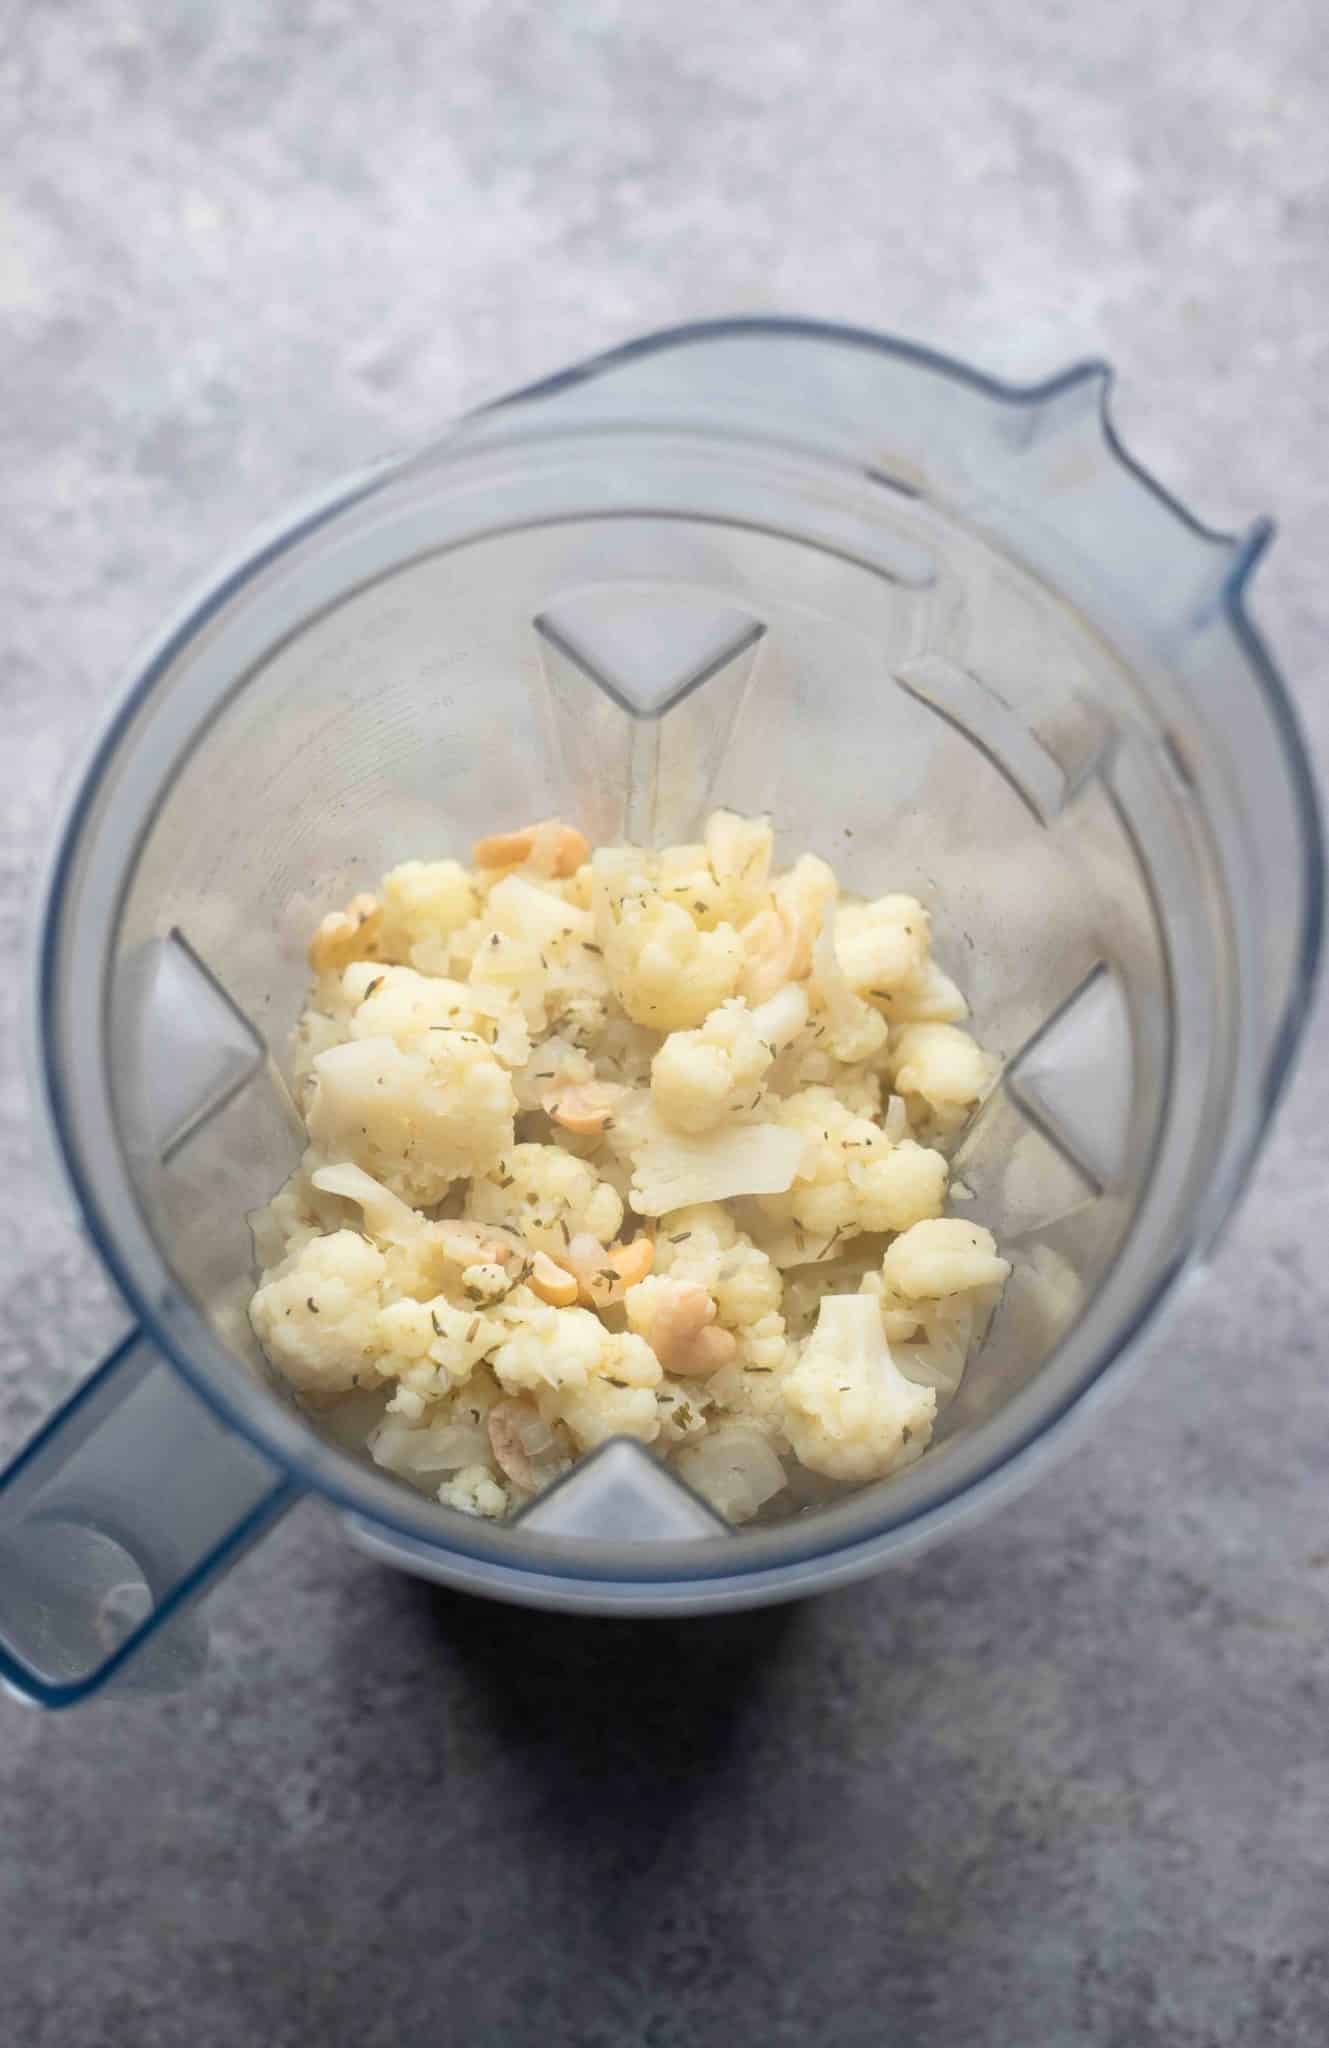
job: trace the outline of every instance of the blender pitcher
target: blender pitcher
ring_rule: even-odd
[[[1139,1349],[1164,1300],[1207,1253],[1247,1174],[1288,1071],[1312,987],[1321,923],[1322,847],[1312,782],[1288,697],[1243,606],[1267,525],[1237,541],[1201,527],[1122,452],[1106,415],[1107,370],[1088,363],[1034,389],[1012,390],[922,350],[867,333],[794,322],[740,320],[648,337],[467,418],[435,444],[356,477],[269,535],[160,641],[99,740],[61,837],[45,905],[37,979],[39,1088],[81,1212],[139,1326],[9,1470],[0,1499],[0,1675],[21,1695],[53,1706],[78,1699],[118,1670],[306,1489],[333,1502],[351,1539],[375,1557],[462,1588],[547,1607],[638,1614],[735,1608],[819,1590],[903,1557],[1028,1472]],[[271,1198],[303,1147],[281,1069],[308,979],[304,945],[318,918],[403,859],[454,854],[487,831],[557,813],[596,841],[692,839],[715,804],[774,818],[779,860],[821,852],[854,892],[911,891],[932,907],[937,958],[961,984],[1002,1075],[961,1139],[953,1168],[1014,1268],[1000,1309],[925,1457],[899,1475],[767,1523],[731,1529],[636,1442],[611,1440],[507,1525],[481,1523],[390,1477],[300,1410],[264,1364],[245,1314],[256,1277],[247,1215]]]

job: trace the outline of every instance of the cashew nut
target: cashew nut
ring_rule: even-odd
[[[732,1360],[738,1347],[731,1331],[713,1327],[717,1310],[715,1300],[705,1288],[696,1283],[679,1282],[662,1289],[645,1336],[665,1370],[678,1377],[707,1377]]]
[[[546,844],[539,849],[544,856],[541,865],[555,878],[565,878],[573,874],[590,857],[589,843],[579,831],[556,820],[550,820],[512,832],[488,836],[475,842],[472,849],[472,862],[480,868],[495,869],[520,865],[530,859],[543,834]]]
[[[654,1243],[644,1236],[608,1250],[588,1232],[573,1237],[567,1248],[557,1255],[556,1263],[575,1276],[579,1300],[586,1306],[601,1308],[621,1301],[627,1289],[646,1277],[654,1264]]]
[[[570,1132],[579,1135],[599,1135],[605,1129],[617,1102],[627,1090],[619,1084],[591,1081],[548,1090],[541,1097],[542,1106],[555,1122]]]
[[[346,910],[329,913],[319,923],[309,943],[308,956],[310,967],[319,976],[341,971],[354,960],[373,956],[379,938],[382,921],[382,909],[377,899],[367,892],[354,896]]]
[[[740,989],[754,1006],[768,998],[786,982],[806,980],[812,970],[815,941],[835,899],[837,886],[832,870],[815,856],[804,855],[775,886],[772,905],[749,920],[740,933],[747,961]]]
[[[529,1285],[540,1299],[555,1307],[566,1307],[576,1302],[579,1290],[578,1278],[542,1251],[536,1251],[529,1276]]]

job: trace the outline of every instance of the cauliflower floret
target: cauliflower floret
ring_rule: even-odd
[[[608,996],[592,987],[575,987],[565,993],[560,991],[553,1012],[553,1019],[562,1035],[576,1047],[588,1051],[599,1046],[610,1023]]]
[[[905,1229],[919,1219],[939,1214],[945,1197],[947,1166],[943,1156],[906,1139],[894,1145],[879,1124],[853,1114],[830,1087],[812,1087],[784,1100],[779,1111],[781,1122],[804,1137],[805,1151],[799,1174],[787,1194],[762,1197],[760,1207],[774,1222],[791,1224],[811,1238],[826,1240],[858,1233]]]
[[[660,1428],[654,1392],[663,1375],[652,1349],[633,1333],[610,1334],[595,1314],[582,1308],[555,1309],[533,1302],[515,1303],[497,1313],[509,1334],[492,1354],[492,1370],[506,1392],[534,1394],[541,1415],[550,1423],[562,1422],[579,1449],[585,1450],[613,1435],[629,1435],[651,1442]]]
[[[600,1363],[609,1337],[597,1315],[581,1307],[555,1308],[534,1301],[511,1303],[495,1313],[507,1335],[491,1356],[494,1375],[505,1390],[512,1393],[583,1385]]]
[[[502,1518],[508,1511],[509,1497],[487,1466],[478,1464],[463,1468],[454,1478],[439,1487],[437,1497],[442,1504],[470,1515],[492,1519]]]
[[[274,1269],[296,1252],[313,1237],[323,1234],[342,1219],[323,1216],[323,1207],[306,1171],[301,1167],[289,1177],[269,1203],[249,1214],[246,1219],[252,1235],[255,1259],[260,1270]]]
[[[773,1049],[763,1042],[751,1013],[741,999],[727,1002],[712,1012],[698,1030],[671,1032],[652,1063],[651,1097],[661,1116],[676,1129],[693,1134],[704,1132],[742,1111],[756,1109],[760,1100],[762,1083],[773,1061]]]
[[[888,895],[865,904],[844,905],[837,911],[834,922],[835,951],[842,971],[852,991],[880,999],[919,982],[927,965],[931,922],[921,903],[909,895]]]
[[[383,1253],[351,1229],[311,1238],[263,1280],[250,1305],[250,1318],[255,1334],[270,1360],[295,1387],[308,1393],[333,1394],[379,1381],[379,1360],[389,1344],[380,1326],[381,1292],[388,1271]]]
[[[937,1115],[951,1123],[970,1109],[989,1088],[998,1071],[1000,1063],[981,1049],[968,1033],[946,1023],[924,1022],[907,1024],[899,1030],[892,1047],[891,1064],[895,1085],[901,1096],[921,1098]]]
[[[388,1352],[379,1365],[382,1376],[395,1378],[402,1388],[420,1400],[437,1399],[469,1379],[476,1365],[502,1336],[502,1326],[470,1304],[460,1308],[442,1294],[426,1302],[404,1297],[381,1310],[377,1331]],[[395,1397],[392,1405],[400,1412],[420,1412],[413,1401]]]
[[[784,1381],[797,1362],[797,1347],[788,1342],[784,1318],[775,1312],[737,1330],[737,1356],[708,1379],[704,1393],[717,1410],[746,1421],[782,1451],[788,1448],[782,1390]]]
[[[477,915],[477,897],[465,869],[453,859],[432,862],[410,860],[392,869],[383,880],[380,957],[405,963],[426,974],[446,975],[450,964],[452,935]]]
[[[360,1210],[365,1231],[385,1246],[389,1281],[394,1294],[426,1302],[450,1286],[456,1289],[458,1270],[486,1262],[506,1263],[520,1250],[519,1241],[502,1232],[452,1220],[439,1223],[422,1216],[356,1166],[346,1163],[315,1170],[310,1177],[314,1191],[349,1202]]]
[[[706,821],[703,844],[667,847],[658,858],[658,885],[662,895],[685,908],[705,930],[724,922],[739,927],[768,905],[772,834],[767,820],[747,819],[720,809]]]
[[[344,1041],[348,1034],[349,1020],[340,1001],[340,984],[330,975],[320,984],[319,1001],[329,1005],[326,1009],[310,1007],[303,1011],[291,1035],[290,1046],[290,1066],[292,1085],[296,1100],[303,1108],[312,1085],[313,1064],[319,1054]]]
[[[526,1142],[514,1146],[495,1162],[487,1175],[474,1181],[467,1204],[467,1215],[481,1222],[503,1225],[519,1233],[532,1249],[540,1249],[556,1257],[575,1236],[590,1235],[606,1245],[622,1227],[623,1202],[613,1187],[599,1177],[592,1166],[559,1146]]]
[[[882,1277],[887,1287],[907,1300],[933,1299],[972,1289],[1002,1286],[1011,1271],[1009,1263],[997,1255],[994,1237],[984,1226],[958,1218],[939,1217],[918,1223],[895,1239],[882,1258]]]
[[[642,1442],[652,1442],[661,1432],[661,1411],[655,1395],[663,1380],[659,1362],[648,1344],[633,1333],[607,1336],[596,1371],[581,1385],[564,1388],[540,1396],[541,1412],[558,1418],[569,1431],[578,1449],[586,1451],[613,1436],[630,1436]]]
[[[315,1086],[306,1119],[313,1145],[332,1159],[350,1159],[414,1206],[428,1206],[440,1200],[455,1179],[489,1170],[512,1143],[516,1100],[507,1074],[481,1039],[468,1033],[430,1030],[416,1046],[403,1049],[390,1038],[369,1038],[333,1047],[314,1061]]]
[[[771,1093],[787,1097],[811,1086],[828,1086],[854,1115],[876,1119],[883,1110],[883,1069],[887,1058],[881,1046],[864,1062],[843,1063],[830,1050],[829,1028],[823,1013],[814,1013],[807,1026],[778,1059],[767,1082]]]
[[[626,898],[605,942],[605,964],[613,994],[632,1020],[660,1031],[685,1029],[701,1024],[711,1010],[735,991],[742,965],[742,948],[733,926],[723,922],[711,930],[699,930],[690,912],[652,891]]]
[[[825,914],[814,945],[813,989],[825,1027],[824,1044],[837,1060],[848,1064],[869,1060],[884,1047],[887,1039],[887,1023],[877,1009],[854,993],[840,965],[836,947],[834,918]]]
[[[939,1216],[946,1196],[948,1173],[947,1160],[938,1152],[907,1139],[891,1146],[885,1155],[850,1162],[847,1174],[856,1194],[859,1228],[866,1232],[901,1232],[922,1220]]]
[[[571,940],[582,941],[592,939],[593,923],[589,913],[567,902],[555,884],[542,885],[514,874],[507,875],[490,890],[485,910],[490,928],[512,939],[522,939],[544,949],[555,948]]]
[[[968,1015],[968,1003],[954,981],[944,973],[934,960],[929,959],[920,974],[910,982],[890,992],[875,991],[885,1015],[894,1023],[913,1021],[958,1022]]]
[[[449,979],[423,975],[408,967],[359,961],[351,964],[341,976],[342,995],[350,1013],[349,1036],[353,1039],[392,1037],[401,1045],[411,1044],[435,1027],[475,1032],[480,1015],[465,984]]]
[[[763,1083],[778,1052],[796,1036],[807,1018],[807,997],[797,984],[789,984],[754,1011],[741,998],[729,1000],[712,1012],[698,1030],[671,1032],[652,1063],[652,1100],[661,1117],[676,1129],[698,1135],[735,1116],[758,1108]]]
[[[547,1028],[551,1010],[559,1012],[581,1000],[590,1000],[606,988],[603,963],[590,947],[593,925],[590,913],[567,901],[558,883],[508,873],[488,891],[484,916],[454,937],[454,954],[468,962],[472,1000],[521,1009],[529,1031],[537,1035]]]
[[[935,1390],[912,1383],[898,1368],[885,1338],[879,1306],[869,1294],[827,1296],[822,1302],[816,1328],[805,1344],[798,1366],[784,1379],[782,1390],[788,1438],[799,1460],[817,1473],[855,1485],[883,1477],[918,1458],[930,1440],[937,1403]]]

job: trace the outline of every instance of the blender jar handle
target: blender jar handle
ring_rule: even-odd
[[[112,1353],[0,1476],[0,1679],[19,1699],[53,1708],[74,1703],[101,1687],[142,1651],[151,1638],[221,1576],[297,1497],[299,1490],[288,1473],[223,1423],[137,1330]],[[197,1660],[161,1655],[139,1668],[153,1689],[174,1690]]]

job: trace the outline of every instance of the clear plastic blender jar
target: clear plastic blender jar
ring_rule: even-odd
[[[10,1469],[0,1493],[0,1675],[26,1698],[61,1705],[104,1683],[306,1489],[333,1502],[351,1539],[378,1557],[460,1587],[551,1608],[641,1613],[705,1611],[784,1599],[848,1580],[908,1554],[1027,1472],[1140,1348],[1163,1303],[1208,1251],[1247,1174],[1286,1076],[1311,992],[1321,924],[1322,847],[1311,776],[1286,693],[1243,606],[1266,526],[1239,541],[1203,529],[1124,455],[1105,416],[1106,370],[1090,363],[1033,390],[1007,390],[956,364],[868,333],[758,320],[652,336],[467,419],[434,445],[352,480],[267,537],[162,639],[101,737],[60,839],[44,914],[37,979],[39,1086],[78,1205],[139,1326]],[[999,1313],[926,1457],[901,1475],[772,1525],[730,1530],[635,1443],[611,1442],[508,1525],[480,1524],[397,1482],[316,1429],[267,1371],[247,1325],[254,1257],[246,1218],[290,1173],[302,1143],[280,1072],[307,978],[304,944],[316,919],[402,859],[455,852],[502,823],[560,813],[597,840],[685,841],[719,803],[775,818],[778,858],[820,850],[852,890],[917,892],[933,907],[937,957],[961,983],[1003,1076],[962,1139],[955,1167],[1015,1268]]]

